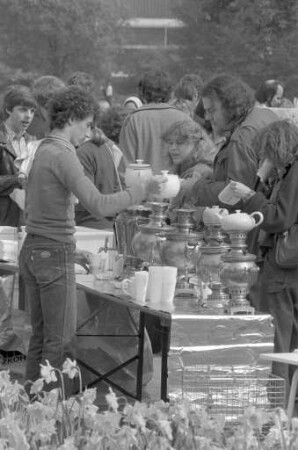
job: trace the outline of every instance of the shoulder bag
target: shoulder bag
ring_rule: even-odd
[[[276,236],[275,245],[275,260],[278,266],[284,269],[292,269],[298,267],[298,224],[295,223],[286,231]]]

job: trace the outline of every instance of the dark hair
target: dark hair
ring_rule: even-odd
[[[150,71],[145,73],[139,83],[138,87],[140,96],[143,101],[143,99],[148,103],[154,102],[158,103],[162,103],[167,102],[170,98],[172,91],[172,83],[167,73],[160,71]]]
[[[232,127],[236,125],[244,119],[253,107],[255,102],[254,91],[244,82],[239,78],[229,75],[223,74],[215,77],[205,84],[202,90],[202,97],[205,97],[219,100],[225,112],[228,121]]]
[[[279,120],[269,124],[257,132],[254,142],[255,147],[258,151],[262,161],[267,158],[271,160],[276,166],[286,166],[294,160],[298,155],[298,128],[291,122],[287,120]]]
[[[124,107],[115,105],[111,107],[105,111],[101,113],[99,119],[97,123],[99,127],[104,133],[107,137],[117,143],[119,142],[119,137],[121,128],[125,118],[127,117],[129,113]]]
[[[258,102],[264,104],[268,106],[272,106],[272,101],[277,92],[278,86],[284,87],[283,86],[283,85],[280,81],[276,80],[267,80],[262,83],[258,88],[255,93],[255,97]]]
[[[52,97],[54,93],[65,87],[65,83],[59,78],[54,76],[49,75],[45,75],[38,78],[33,82],[32,87],[32,91],[37,101],[40,106],[46,108],[48,103]]]
[[[69,120],[83,120],[89,116],[95,116],[97,112],[98,106],[93,96],[78,86],[68,86],[54,94],[49,104],[50,124],[51,129],[57,128],[61,129],[65,127]]]
[[[36,109],[37,107],[37,103],[30,88],[22,85],[11,85],[5,90],[3,100],[3,115],[5,120],[9,115],[6,111],[11,111],[16,106],[21,106],[30,107]]]
[[[175,97],[178,99],[183,99],[192,101],[200,96],[203,85],[203,81],[200,75],[194,74],[186,74],[180,79],[175,88]]]
[[[67,81],[67,85],[73,85],[78,86],[84,89],[90,93],[94,90],[95,85],[95,81],[93,75],[89,74],[89,73],[77,71],[70,76]]]

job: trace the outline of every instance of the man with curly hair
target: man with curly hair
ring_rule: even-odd
[[[171,165],[166,146],[162,139],[162,136],[170,126],[177,122],[185,120],[192,120],[189,116],[168,103],[172,93],[172,84],[168,74],[162,71],[150,71],[145,73],[139,83],[139,96],[144,104],[142,107],[132,112],[126,119],[121,130],[119,143],[122,150],[129,163],[133,163],[138,159],[144,160],[145,163],[150,163],[154,174],[159,173],[160,170],[169,169]]]
[[[221,146],[214,160],[213,175],[211,180],[197,182],[192,189],[194,203],[198,206],[210,206],[219,204],[218,195],[231,180],[243,182],[254,189],[257,178],[259,156],[253,144],[257,131],[278,118],[271,110],[255,107],[254,92],[248,85],[238,78],[223,74],[215,77],[205,84],[202,90],[202,99],[205,112],[205,119],[209,120],[214,134],[223,137]],[[239,203],[236,208],[239,209]]]
[[[50,113],[51,133],[43,141],[37,150],[28,179],[27,188],[26,228],[27,234],[20,255],[20,272],[24,279],[30,300],[32,331],[27,358],[26,379],[34,381],[40,377],[40,364],[48,360],[53,367],[61,368],[63,361],[65,345],[70,341],[74,334],[76,325],[76,293],[75,272],[74,209],[75,197],[96,217],[111,215],[135,203],[139,203],[151,193],[159,193],[158,182],[153,180],[114,194],[102,195],[86,175],[74,149],[84,140],[90,138],[91,130],[97,105],[93,97],[81,88],[74,86],[69,86],[56,93],[51,100]]]

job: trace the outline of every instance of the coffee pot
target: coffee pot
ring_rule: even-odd
[[[248,252],[246,243],[247,233],[252,229],[262,223],[263,219],[263,215],[259,212],[255,212],[251,214],[242,213],[238,210],[235,214],[231,214],[222,219],[222,227],[229,235],[231,250],[221,257],[220,274],[220,280],[228,289],[231,298],[228,309],[230,313],[253,313],[254,309],[249,303],[246,297],[252,284],[255,282],[259,271],[259,267],[256,263],[256,256]],[[254,219],[258,217],[258,222]]]
[[[219,206],[215,205],[214,206],[205,208],[202,215],[202,219],[205,226],[213,225],[217,225],[221,226],[222,219],[228,215],[230,215],[229,214],[228,210],[224,208],[220,208]]]
[[[125,182],[127,187],[131,187],[137,185],[141,182],[146,180],[152,178],[153,175],[152,170],[150,164],[144,164],[142,159],[138,159],[137,158],[136,163],[131,164],[130,163],[126,169],[125,174]]]
[[[177,267],[178,271],[178,275],[183,275],[187,278],[189,272],[195,272],[197,260],[199,257],[199,251],[200,247],[203,243],[203,233],[197,232],[196,233],[192,232],[192,227],[194,222],[192,217],[195,210],[182,208],[176,210],[177,214],[177,222],[174,226],[174,229],[165,231],[159,234],[159,250],[161,262],[166,265],[171,265]]]
[[[173,227],[167,225],[165,221],[166,217],[166,211],[168,208],[168,204],[160,202],[151,202],[150,204],[152,211],[149,223],[145,224],[139,225],[139,231],[134,236],[132,240],[132,251],[133,255],[141,259],[145,262],[151,263],[160,264],[160,254],[158,248],[158,240],[157,236],[159,233],[173,230]]]

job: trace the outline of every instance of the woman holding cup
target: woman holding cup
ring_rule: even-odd
[[[264,162],[259,173],[263,181],[271,186],[271,194],[267,197],[261,192],[256,192],[244,184],[237,182],[231,182],[230,187],[234,195],[243,201],[245,212],[261,211],[264,216],[264,220],[261,226],[262,233],[259,240],[263,260],[260,275],[260,296],[261,302],[258,309],[263,312],[268,312],[273,316],[275,328],[274,347],[274,352],[291,352],[298,347],[298,265],[291,268],[280,267],[276,259],[276,248],[277,236],[281,233],[285,232],[298,222],[298,130],[295,125],[285,121],[276,121],[259,132],[256,143],[261,153],[261,157]],[[272,366],[272,373],[285,379],[288,392],[293,370],[286,365],[274,362]]]

